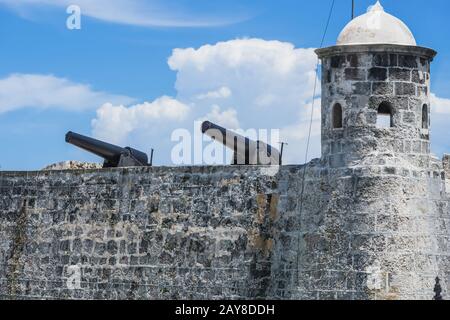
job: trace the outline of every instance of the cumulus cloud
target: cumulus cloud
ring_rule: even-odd
[[[176,88],[180,99],[189,99],[205,92],[214,92],[216,88],[225,86],[233,93],[224,101],[220,102],[221,106],[232,107],[236,110],[238,120],[243,129],[251,128],[260,129],[281,129],[281,140],[289,143],[291,147],[286,148],[285,161],[290,162],[297,162],[304,157],[306,142],[304,135],[299,134],[308,130],[309,124],[309,116],[314,84],[317,56],[312,48],[295,48],[293,44],[279,41],[268,41],[260,39],[238,39],[210,45],[205,45],[199,48],[175,49],[168,61],[170,68],[177,72]],[[317,124],[313,126],[312,144],[320,145],[320,129]],[[320,148],[313,148],[309,158],[320,156]],[[315,112],[320,118],[320,104],[315,103]],[[316,92],[321,92],[319,84]]]
[[[436,95],[432,93],[431,96],[431,105],[432,109],[431,109],[433,113],[440,114],[450,115],[450,99],[440,98],[436,96]]]
[[[208,120],[226,128],[231,129],[240,129],[239,121],[237,117],[237,111],[231,108],[224,111],[222,111],[218,105],[213,105],[210,112],[204,117],[198,119],[199,122]]]
[[[111,94],[93,90],[89,85],[76,83],[64,78],[59,78],[52,75],[26,74],[13,74],[0,80],[0,114],[6,112],[28,107],[41,108],[41,109],[50,108],[77,111],[96,108],[106,102],[125,104],[131,103],[133,99],[129,97]]]
[[[260,39],[238,39],[197,48],[175,49],[168,61],[169,67],[177,73],[176,87],[177,93],[176,100],[190,107],[189,115],[176,125],[191,130],[199,130],[192,125],[197,120],[209,120],[231,129],[279,129],[282,133],[281,139],[291,145],[286,150],[286,162],[298,162],[303,159],[306,142],[304,132],[308,131],[310,111],[317,59],[313,49],[295,48],[293,44],[279,41],[268,41]],[[120,140],[127,141],[138,146],[148,141],[148,136],[142,129],[141,123],[148,121],[143,117],[136,117],[134,122],[124,121],[131,126],[126,129]],[[108,122],[114,122],[116,113],[104,113],[97,116],[94,128],[94,133],[104,132],[103,137],[116,139],[117,130],[109,130]],[[314,128],[312,144],[319,144],[320,129],[316,124]],[[313,148],[309,158],[320,156],[320,148]],[[316,117],[320,117],[320,104],[315,104]],[[158,125],[167,129],[169,120]]]
[[[217,15],[193,13],[189,6],[173,3],[168,3],[167,0],[152,0],[148,1],[136,0],[60,0],[0,0],[0,4],[3,4],[19,12],[23,17],[31,14],[36,10],[42,7],[53,7],[66,8],[70,5],[77,4],[81,9],[82,15],[88,16],[103,21],[122,24],[149,27],[161,26],[164,27],[200,27],[225,25],[238,22],[247,19],[249,15],[236,13],[227,17]],[[207,0],[200,0],[206,4]]]
[[[284,105],[282,109],[298,106],[298,100],[304,101],[311,98],[311,90],[315,78],[314,68],[317,58],[313,49],[296,49],[293,44],[279,41],[267,41],[260,39],[239,39],[225,42],[220,42],[214,45],[206,45],[199,48],[175,49],[168,62],[171,69],[177,72],[176,88],[181,97],[187,97],[215,90],[219,87],[227,86],[233,94],[234,101],[239,101],[248,110],[262,105],[267,108]],[[275,96],[280,100],[274,101]]]
[[[442,98],[438,97],[434,94],[431,94],[431,132],[432,150],[439,155],[446,153],[450,153],[450,136],[448,126],[449,121],[450,123],[450,99]]]
[[[308,160],[314,158],[320,157],[321,153],[321,99],[316,97],[314,104],[311,102],[303,106],[303,110],[299,111],[299,118],[298,122],[292,125],[287,125],[281,129],[280,136],[284,142],[289,144],[286,149],[287,151],[284,157],[284,163],[303,163],[306,155]],[[310,124],[311,126],[311,131],[310,144],[307,156],[306,154],[306,149],[308,138]],[[313,119],[311,124],[311,112],[313,109]]]
[[[110,103],[105,104],[97,110],[97,118],[92,121],[93,132],[96,137],[119,144],[126,143],[130,134],[140,133],[146,135],[151,131],[155,131],[159,129],[159,132],[164,131],[164,127],[167,122],[171,123],[183,121],[190,109],[188,106],[170,97],[164,96],[152,102],[146,102],[128,107],[121,105],[114,106]]]
[[[213,91],[210,91],[204,94],[201,94],[197,95],[197,99],[201,100],[210,99],[218,99],[229,98],[232,94],[231,90],[227,87],[222,87],[217,90]]]

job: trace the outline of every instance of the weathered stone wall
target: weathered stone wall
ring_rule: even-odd
[[[67,171],[0,173],[0,298],[199,299],[245,298],[308,299],[432,299],[434,279],[438,274],[443,281],[444,295],[448,292],[450,219],[449,198],[443,194],[443,164],[430,161],[428,169],[415,168],[405,159],[392,156],[384,159],[383,165],[377,157],[366,159],[351,167],[330,169],[317,160],[307,166],[263,167],[234,167],[143,168]],[[67,287],[67,281],[73,269],[72,265],[81,270],[81,289],[72,290]],[[306,182],[302,202],[301,193],[304,173]]]
[[[450,246],[450,200],[443,194],[442,165],[435,163],[427,169],[418,169],[402,158],[394,157],[385,159],[383,166],[378,164],[380,160],[375,157],[348,168],[336,169],[316,168],[316,174],[307,174],[306,195],[301,212],[295,201],[299,188],[292,187],[300,178],[290,174],[284,190],[280,190],[281,198],[295,199],[291,202],[280,201],[280,218],[274,228],[278,231],[275,243],[272,272],[274,279],[271,294],[277,298],[302,299],[432,299],[436,276],[441,278],[445,296],[449,291],[448,282],[450,274],[449,254]]]
[[[274,241],[268,236],[278,203],[277,182],[274,177],[257,168],[233,167],[194,167],[190,168],[160,168],[0,173],[0,294],[2,298],[180,299],[264,297],[270,278],[270,257]],[[67,280],[72,270],[70,266],[79,266],[82,274],[81,290],[68,290]]]

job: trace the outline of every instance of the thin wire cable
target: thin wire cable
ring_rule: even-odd
[[[306,175],[307,163],[308,160],[310,143],[312,131],[312,126],[314,115],[314,110],[316,94],[318,77],[318,71],[321,59],[317,58],[315,73],[315,77],[311,107],[311,111],[309,127],[307,139],[307,143],[306,148],[304,165],[302,177],[302,185],[300,198],[300,202],[299,223],[302,217],[303,207]],[[319,48],[322,48],[326,37],[334,8],[335,0],[332,0],[331,6],[323,35],[320,44]],[[299,228],[298,238],[297,259],[297,283],[299,278],[300,250],[300,242],[301,232]]]

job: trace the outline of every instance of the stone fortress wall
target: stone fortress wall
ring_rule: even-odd
[[[440,278],[445,298],[450,299],[450,157],[440,161],[430,154],[430,64],[437,52],[417,46],[412,34],[400,20],[384,12],[379,1],[366,14],[355,19],[342,31],[337,46],[317,50],[322,63],[322,157],[302,166],[250,166],[58,170],[37,172],[0,172],[0,298],[13,299],[304,299],[433,299],[436,276]],[[388,127],[378,125],[379,118],[388,115]]]
[[[61,299],[236,299],[381,299],[432,298],[435,276],[441,277],[447,295],[450,266],[448,260],[450,199],[445,195],[442,164],[436,163],[430,171],[415,170],[396,159],[381,165],[373,158],[373,164],[364,163],[354,167],[333,169],[316,160],[307,165],[303,203],[300,199],[304,166],[264,167],[253,166],[160,168],[143,168],[0,173],[0,297],[4,299],[56,298]],[[77,269],[81,275],[80,289],[68,289],[68,281]]]
[[[0,173],[0,293],[2,298],[158,299],[223,298],[262,296],[268,282],[263,273],[270,264],[270,254],[273,245],[269,235],[271,221],[274,217],[278,203],[276,179],[261,172],[261,168],[205,167],[184,168],[145,168],[7,173]],[[71,271],[70,266],[78,266],[81,272],[81,289],[69,290],[67,284]]]

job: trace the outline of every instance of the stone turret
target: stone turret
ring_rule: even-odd
[[[302,224],[300,234],[306,234],[300,242],[306,250],[320,246],[321,255],[312,257],[305,254],[299,260],[300,269],[314,272],[310,277],[319,296],[341,299],[341,293],[334,289],[344,282],[353,289],[349,299],[432,299],[436,276],[440,278],[444,297],[448,296],[448,271],[450,266],[447,242],[449,231],[445,222],[448,217],[448,199],[443,194],[442,164],[430,152],[430,64],[437,53],[433,50],[418,46],[412,33],[402,21],[385,12],[378,1],[364,14],[351,21],[339,35],[336,46],[316,50],[322,64],[322,163],[325,168],[321,174],[321,189],[326,190],[322,195],[323,202],[319,211],[323,218],[318,225]],[[307,284],[300,283],[298,298],[314,296]],[[338,283],[326,282],[327,275],[334,273]],[[355,274],[356,281],[347,275]],[[319,200],[313,202],[318,206]]]
[[[433,50],[417,46],[413,34],[403,22],[385,12],[378,1],[374,6],[370,7],[367,13],[351,21],[339,35],[337,46],[316,50],[322,62],[322,157],[332,167],[341,167],[349,165],[373,154],[387,153],[396,154],[406,154],[418,164],[422,165],[427,161],[430,150],[430,64],[437,53]]]

